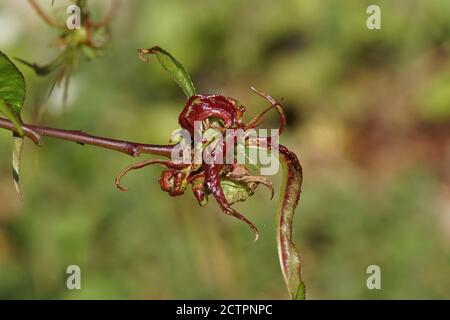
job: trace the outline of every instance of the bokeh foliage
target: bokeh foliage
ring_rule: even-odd
[[[308,298],[372,299],[389,298],[450,298],[450,79],[450,2],[446,0],[370,1],[351,0],[215,1],[126,1],[112,27],[113,39],[103,58],[81,65],[75,73],[67,109],[61,110],[60,99],[45,100],[50,79],[38,79],[31,71],[21,67],[27,81],[28,93],[23,120],[60,127],[82,129],[90,133],[152,143],[167,143],[185,99],[157,63],[145,64],[137,58],[136,49],[158,45],[173,53],[189,71],[199,93],[221,93],[241,100],[251,115],[262,109],[261,100],[248,89],[252,85],[282,99],[288,113],[288,127],[281,141],[300,155],[305,175],[302,198],[296,214],[295,237],[303,258]],[[113,182],[114,174],[133,159],[111,152],[46,139],[43,149],[26,143],[22,174],[23,204],[16,197],[9,177],[10,132],[0,133],[0,287],[0,298],[286,298],[275,245],[275,204],[262,192],[236,207],[258,225],[262,234],[258,243],[252,243],[252,235],[245,225],[220,213],[215,203],[201,209],[192,197],[170,198],[157,187],[157,167],[127,176],[128,193],[117,192]],[[49,61],[57,52],[46,45],[56,36],[23,1],[0,2],[0,49],[10,56],[19,56],[35,61]],[[82,268],[82,291],[70,291],[65,288],[65,268],[74,263]],[[371,31],[366,28],[367,4],[380,4],[382,11],[382,30]],[[382,269],[382,290],[367,290],[365,268],[374,263]],[[93,13],[100,17],[110,1],[95,1]],[[40,1],[47,9],[64,13],[65,1],[56,1],[53,10],[46,1]],[[42,119],[38,116],[42,104],[48,107]]]

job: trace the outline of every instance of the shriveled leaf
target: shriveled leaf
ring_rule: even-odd
[[[0,110],[15,126],[19,135],[23,137],[23,131],[21,127],[21,122],[20,113],[25,99],[26,89],[25,81],[23,75],[6,55],[0,51]],[[13,154],[12,165],[13,177],[16,190],[20,195],[19,181],[20,161],[23,143],[23,139],[15,135],[13,145]]]
[[[293,218],[300,196],[303,175],[301,166],[295,154],[291,152],[281,144],[279,149],[283,172],[282,192],[280,196],[280,202],[276,217],[277,221],[277,241],[280,263],[285,282],[289,292],[290,298],[296,300],[305,299],[305,287],[301,277],[301,263],[300,256],[293,241]]]
[[[166,71],[168,71],[172,77],[183,91],[185,95],[189,98],[195,95],[196,91],[192,81],[189,75],[181,63],[176,60],[172,55],[163,49],[157,46],[147,49],[138,49],[139,57],[143,60],[147,62],[148,60],[147,55],[155,54],[157,57],[160,63]]]
[[[20,162],[22,154],[23,149],[23,145],[24,139],[20,137],[16,136],[13,136],[13,144],[12,165],[12,173],[14,185],[16,191],[19,196],[21,195],[20,186]]]

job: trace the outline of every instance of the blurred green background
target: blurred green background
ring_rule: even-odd
[[[147,64],[137,59],[136,49],[158,45],[173,53],[189,70],[200,93],[218,93],[237,98],[245,104],[250,117],[267,105],[248,88],[252,85],[282,100],[288,114],[288,128],[280,141],[298,154],[304,167],[303,194],[295,219],[295,238],[303,258],[303,273],[309,299],[450,299],[450,2],[446,0],[413,0],[365,1],[357,0],[207,1],[133,1],[123,1],[117,19],[113,22],[111,42],[102,58],[80,64],[73,78],[68,106],[64,109],[57,91],[47,102],[46,97],[53,77],[38,78],[30,69],[20,66],[27,80],[28,91],[23,120],[67,129],[82,129],[89,133],[150,143],[167,143],[184,103],[183,94],[156,62]],[[23,203],[15,196],[10,171],[11,134],[0,132],[0,298],[198,299],[287,298],[278,262],[275,240],[275,204],[263,190],[237,208],[260,228],[261,238],[254,244],[248,226],[221,213],[214,200],[202,209],[188,191],[183,197],[172,198],[160,190],[157,180],[161,168],[150,168],[131,174],[124,181],[131,191],[117,192],[113,180],[117,171],[136,160],[114,152],[47,139],[41,149],[26,141],[22,173]],[[58,34],[44,23],[25,1],[1,0],[0,5],[0,49],[7,54],[42,63],[50,60],[59,52],[49,45]],[[66,267],[75,263],[82,269],[82,290],[69,291],[66,287]],[[366,29],[367,5],[376,3],[381,7],[382,30]],[[373,264],[381,266],[382,290],[368,290],[366,268]],[[48,13],[63,15],[69,1],[39,1]],[[91,1],[94,18],[102,17],[111,1]],[[275,114],[268,116],[267,127],[275,127],[277,119]],[[42,120],[36,117],[37,108],[48,108]]]

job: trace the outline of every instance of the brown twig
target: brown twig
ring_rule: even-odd
[[[85,144],[108,149],[124,153],[137,158],[141,153],[148,154],[157,155],[170,158],[173,147],[173,145],[161,145],[147,144],[135,142],[114,139],[91,135],[78,130],[68,130],[41,126],[25,124],[22,124],[24,135],[34,141],[35,143],[40,144],[40,137],[48,137],[62,140],[75,142],[83,145]],[[0,128],[1,128],[15,132],[15,126],[8,120],[0,117]]]
[[[63,27],[55,22],[49,17],[35,0],[28,0],[29,3],[37,13],[48,25],[58,27]],[[52,4],[53,6],[53,3]]]

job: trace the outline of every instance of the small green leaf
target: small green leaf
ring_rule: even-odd
[[[178,85],[183,91],[185,95],[189,98],[192,96],[196,95],[196,91],[192,81],[189,75],[181,63],[176,60],[172,55],[163,49],[157,46],[147,49],[138,49],[139,57],[147,63],[148,59],[145,55],[155,54],[163,68],[171,74],[172,78],[176,81]]]
[[[253,194],[253,190],[252,190],[244,184],[235,182],[228,179],[222,179],[220,183],[222,189],[224,194],[227,201],[230,205],[235,204],[233,203],[244,201]]]

